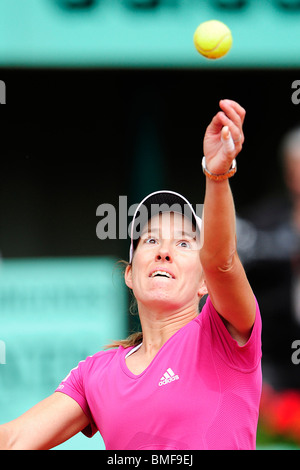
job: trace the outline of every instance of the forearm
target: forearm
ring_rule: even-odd
[[[0,426],[0,450],[37,450],[50,449],[57,446],[83,429],[89,424],[89,420],[78,403],[70,397],[62,393],[56,392],[40,402],[20,416],[12,421]]]
[[[230,269],[236,250],[236,234],[235,211],[233,197],[228,179],[223,181],[216,182],[206,177],[206,188],[203,214],[203,244],[201,250],[201,260],[203,268],[225,270]]]
[[[237,254],[236,245],[236,227],[234,203],[228,178],[233,175],[232,168],[235,159],[241,150],[244,139],[242,126],[245,116],[245,110],[237,103],[231,100],[220,100],[220,107],[222,111],[217,113],[212,120],[205,133],[203,152],[205,156],[206,191],[205,196],[202,235],[202,246],[200,252],[201,261],[208,292],[216,311],[220,314],[232,336],[241,344],[245,344],[249,337],[256,313],[255,299],[244,269]]]
[[[0,450],[10,450],[10,436],[9,431],[6,425],[0,425]]]

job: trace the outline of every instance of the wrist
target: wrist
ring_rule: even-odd
[[[233,160],[231,166],[227,172],[220,174],[213,173],[208,170],[206,166],[206,161],[205,156],[203,156],[202,161],[202,165],[203,173],[210,179],[217,182],[226,180],[230,178],[236,173],[237,169],[236,159]]]

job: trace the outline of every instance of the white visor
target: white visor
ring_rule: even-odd
[[[177,212],[187,217],[192,223],[196,230],[201,231],[202,220],[197,215],[189,201],[183,196],[175,192],[167,190],[160,190],[162,191],[157,191],[150,194],[143,199],[138,206],[134,214],[131,225],[131,241],[129,253],[129,262],[131,265],[134,251],[138,243],[140,237],[141,231],[150,218],[160,213],[167,212]]]

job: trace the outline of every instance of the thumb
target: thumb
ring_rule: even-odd
[[[224,126],[222,129],[221,134],[221,140],[223,144],[224,149],[226,154],[230,154],[234,152],[235,150],[235,146],[229,129],[228,126]]]

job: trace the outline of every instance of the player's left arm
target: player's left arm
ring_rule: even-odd
[[[204,271],[208,293],[215,308],[222,318],[230,333],[240,344],[244,344],[249,338],[255,318],[256,307],[254,295],[237,252],[235,218],[235,208],[231,190],[228,179],[216,181],[206,177],[206,187],[203,220],[203,243],[200,253],[202,266]],[[245,110],[236,102],[229,100],[221,100],[220,104],[222,111],[216,114],[206,131],[204,142],[204,153],[206,160],[206,167],[213,174],[225,174],[230,170],[233,160],[241,150],[244,140],[244,136],[242,128],[245,116]],[[230,142],[231,135],[235,145]]]

